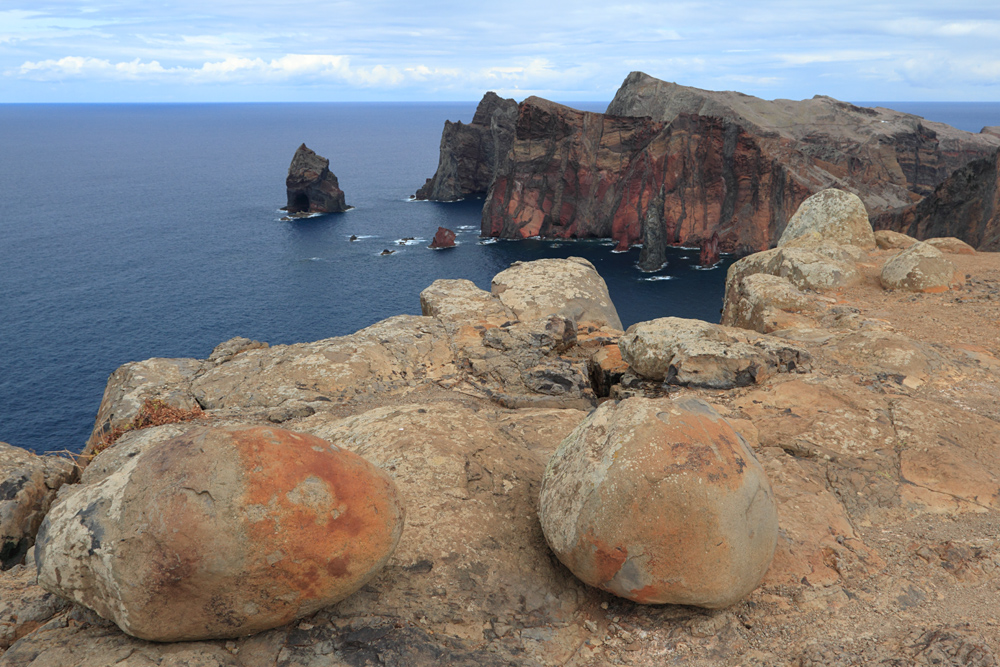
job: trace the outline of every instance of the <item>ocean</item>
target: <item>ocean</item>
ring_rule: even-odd
[[[437,278],[466,278],[488,290],[491,277],[514,261],[580,255],[592,261],[605,279],[624,325],[668,315],[718,321],[728,260],[710,272],[697,269],[697,250],[673,249],[665,270],[645,275],[635,268],[639,250],[613,254],[610,241],[551,242],[539,240],[483,243],[478,236],[481,202],[413,202],[408,198],[436,169],[441,129],[445,120],[471,121],[476,103],[288,104],[0,105],[0,436],[0,441],[40,452],[81,449],[89,433],[108,377],[121,363],[153,357],[206,357],[216,344],[237,335],[281,345],[348,334],[394,314],[419,314],[419,292]],[[284,180],[293,152],[302,141],[329,160],[354,211],[289,222],[279,221],[285,199]],[[888,105],[968,129],[1000,124],[1000,105],[894,105]],[[458,231],[458,247],[440,252],[426,249],[438,225]],[[578,107],[602,112],[606,103],[574,104]]]

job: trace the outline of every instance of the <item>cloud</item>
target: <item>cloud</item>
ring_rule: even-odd
[[[359,86],[397,86],[405,80],[405,74],[397,68],[378,65],[371,67],[351,67],[349,57],[340,55],[289,54],[269,61],[260,58],[230,57],[220,61],[206,62],[198,67],[182,66],[164,67],[157,61],[142,62],[138,59],[115,63],[105,59],[75,56],[23,63],[17,72],[21,77],[44,81],[89,78],[108,80],[183,80],[191,83],[308,81],[313,80],[339,81]]]

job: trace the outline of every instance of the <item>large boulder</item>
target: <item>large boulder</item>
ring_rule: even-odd
[[[814,232],[825,238],[841,244],[857,246],[864,249],[876,249],[876,243],[865,205],[857,195],[833,188],[817,192],[803,202],[788,222],[777,244],[780,248],[797,238]]]
[[[965,254],[970,255],[976,253],[976,250],[969,244],[955,237],[928,238],[925,242],[930,245],[945,253],[958,254]]]
[[[34,542],[35,535],[59,488],[76,477],[77,468],[70,459],[56,456],[40,456],[0,441],[0,564],[6,569],[21,562],[26,552]]]
[[[721,323],[726,326],[749,329],[762,333],[769,333],[783,329],[815,326],[815,321],[809,316],[821,310],[820,304],[785,278],[766,274],[752,274],[727,286]]]
[[[874,234],[878,248],[883,250],[896,249],[905,249],[919,242],[918,239],[908,235],[890,230],[876,230]]]
[[[286,180],[287,201],[286,210],[290,213],[330,213],[348,211],[351,207],[346,204],[344,192],[340,189],[337,177],[330,171],[328,159],[318,155],[303,143],[296,151],[291,162]]]
[[[798,288],[819,291],[832,290],[853,285],[860,281],[861,277],[853,262],[835,259],[811,249],[792,247],[783,247],[768,250],[744,257],[730,266],[727,272],[727,292],[731,285],[750,275],[762,273],[786,278]]]
[[[176,437],[144,449],[95,483],[83,484],[57,501],[39,531],[35,554],[41,586],[92,609],[135,637],[156,641],[179,641],[243,636],[285,624],[347,597],[372,577],[388,561],[403,529],[403,506],[391,478],[364,459],[316,437],[268,427],[193,428]]]
[[[556,556],[583,582],[637,602],[683,604],[717,608],[732,605],[759,585],[772,559],[777,541],[778,521],[773,494],[764,471],[743,438],[708,404],[692,397],[678,400],[630,398],[618,404],[604,403],[565,439],[550,461],[542,484],[539,515],[545,537]]]
[[[535,320],[554,315],[560,315],[578,322],[590,322],[599,326],[608,325],[618,329],[622,328],[621,322],[609,295],[606,283],[589,261],[576,257],[565,259],[545,259],[528,262],[516,262],[509,268],[496,275],[492,281],[491,290],[522,321]]]
[[[810,359],[808,352],[777,339],[741,329],[712,324],[699,320],[668,317],[632,325],[619,340],[622,358],[640,377],[671,384],[722,389],[762,382],[777,372],[786,372],[807,367]]]
[[[890,258],[883,267],[880,276],[881,285],[887,289],[898,289],[919,292],[944,292],[961,283],[961,278],[954,264],[946,258],[940,250],[926,243],[918,243]]]

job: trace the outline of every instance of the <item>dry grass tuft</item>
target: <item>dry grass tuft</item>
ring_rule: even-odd
[[[125,433],[150,427],[199,419],[206,417],[205,413],[199,406],[186,410],[172,406],[159,399],[147,399],[134,418],[125,425],[115,427],[103,433],[100,439],[93,448],[92,455],[95,456],[115,443]]]

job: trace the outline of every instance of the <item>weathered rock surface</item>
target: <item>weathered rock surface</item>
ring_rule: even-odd
[[[28,451],[0,442],[0,563],[5,570],[21,562],[26,552],[34,543],[36,532],[61,486],[74,480],[78,470],[70,459],[54,456],[39,456]]]
[[[465,281],[438,281],[422,294],[423,317],[395,318],[357,334],[306,345],[244,350],[226,361],[162,360],[113,375],[102,414],[117,414],[129,401],[193,395],[192,386],[211,370],[213,383],[231,384],[228,406],[205,409],[207,423],[221,427],[265,425],[280,412],[287,427],[329,438],[358,450],[392,476],[408,506],[407,527],[389,564],[356,594],[307,618],[243,639],[160,644],[134,639],[81,606],[65,604],[33,583],[22,566],[0,573],[1,642],[14,642],[0,658],[2,667],[103,667],[110,663],[169,666],[318,667],[370,664],[467,667],[636,665],[798,667],[802,664],[931,665],[994,664],[997,652],[995,624],[1000,546],[996,545],[1000,395],[995,379],[1000,367],[995,325],[1000,318],[1000,262],[990,253],[949,255],[965,282],[952,292],[920,294],[882,289],[879,272],[894,253],[801,238],[779,250],[805,252],[852,267],[858,281],[823,294],[764,272],[742,277],[737,300],[753,306],[748,324],[769,328],[780,318],[792,323],[763,338],[808,351],[811,372],[774,374],[764,382],[726,390],[683,387],[640,378],[620,359],[620,331],[554,315],[522,322],[498,297]],[[760,586],[728,609],[715,611],[677,605],[642,605],[585,585],[561,567],[546,545],[537,517],[542,472],[557,445],[586,417],[593,401],[534,392],[559,376],[576,388],[586,374],[596,396],[702,398],[724,417],[766,469],[780,518],[775,556]],[[98,484],[145,452],[192,427],[186,423],[129,431],[85,468],[82,484]],[[353,394],[323,394],[330,375],[343,374],[356,350]],[[413,351],[420,330],[431,334],[433,354]]]
[[[969,162],[949,175],[935,190],[917,203],[887,211],[873,217],[873,225],[879,229],[888,229],[906,233],[920,239],[939,237],[956,237],[981,251],[1000,251],[1000,154],[995,153]],[[1000,134],[982,135],[1000,138]]]
[[[266,342],[256,341],[243,337],[235,337],[216,346],[208,357],[208,361],[217,365],[229,361],[238,354],[254,349],[265,349],[270,346]]]
[[[901,252],[886,262],[881,272],[881,283],[887,289],[900,289],[918,292],[937,292],[946,291],[962,282],[954,264],[944,257],[941,251],[927,243],[919,243]]]
[[[953,237],[944,237],[940,238],[934,238],[928,239],[924,242],[936,248],[944,253],[957,254],[973,254],[976,252],[974,248],[960,239]]]
[[[705,91],[671,84],[635,71],[628,76],[605,114],[585,113],[532,96],[520,104],[509,160],[501,161],[483,208],[482,235],[508,238],[543,237],[575,238],[612,236],[621,248],[644,241],[644,268],[652,266],[665,244],[703,244],[717,232],[723,251],[752,252],[773,246],[801,201],[831,185],[857,194],[872,214],[908,205],[929,194],[954,171],[973,160],[992,156],[1000,145],[1000,136],[970,133],[884,108],[863,108],[821,96],[798,102],[784,100],[766,101],[737,93]]]
[[[721,324],[725,326],[747,329],[766,334],[785,329],[815,325],[813,319],[802,314],[813,314],[822,309],[820,304],[795,286],[786,278],[763,273],[755,273],[728,284]]]
[[[711,324],[703,321],[669,317],[631,325],[619,341],[623,360],[639,375],[647,379],[677,385],[723,389],[763,382],[776,372],[788,372],[807,368],[810,360],[806,351],[781,341],[740,329]]]
[[[853,262],[836,260],[812,250],[784,247],[753,254],[739,260],[730,266],[727,272],[727,292],[740,281],[748,276],[756,274],[767,274],[785,278],[798,288],[819,291],[836,289],[856,284],[861,278]]]
[[[42,587],[93,609],[133,636],[153,641],[183,641],[242,636],[282,625],[343,599],[361,587],[388,561],[403,528],[403,506],[391,479],[361,457],[315,437],[274,428],[201,428],[190,430],[141,452],[99,481],[77,487],[59,499],[40,528],[35,556]]]
[[[876,245],[873,231],[864,204],[857,195],[834,188],[828,188],[813,195],[803,202],[789,221],[777,243],[780,247],[809,234],[817,234],[820,238],[844,245],[856,246],[865,249],[874,249]]]
[[[514,313],[518,319],[525,321],[558,315],[580,322],[590,322],[599,326],[606,325],[619,329],[623,327],[608,293],[606,284],[589,261],[575,257],[564,260],[558,259],[547,259],[524,263],[518,262],[494,277],[491,284],[491,291],[499,297],[501,302]]]
[[[756,139],[732,122],[708,116],[684,115],[668,124],[643,117],[626,117],[582,112],[532,96],[520,104],[516,136],[507,161],[500,169],[484,204],[481,234],[513,239],[534,236],[569,238],[613,237],[621,250],[644,240],[644,268],[651,270],[665,246],[673,244],[702,244],[718,233],[721,250],[745,252],[772,246],[785,221],[812,191],[791,178],[787,171],[764,156]]]
[[[498,166],[505,158],[514,135],[514,126],[517,116],[517,103],[512,99],[504,99],[489,91],[480,101],[471,124],[446,121],[441,140],[439,163],[436,173],[416,193],[415,198],[420,200],[453,201],[476,195],[485,195],[491,184]]]
[[[455,246],[456,233],[453,231],[443,227],[439,227],[429,247],[435,249],[451,248]]]
[[[548,464],[541,491],[539,517],[547,540],[557,557],[584,582],[637,602],[683,604],[719,608],[734,604],[759,585],[771,561],[777,540],[778,520],[773,495],[765,473],[742,437],[709,405],[697,399],[657,400],[635,398],[597,408],[561,445]]]
[[[906,249],[920,241],[906,234],[884,229],[875,230],[874,234],[878,248],[883,250],[894,249]]]
[[[346,204],[344,192],[340,189],[338,179],[329,168],[329,160],[316,154],[303,143],[295,152],[286,179],[287,201],[286,209],[289,214],[300,213],[330,213],[343,212],[352,208]]]

